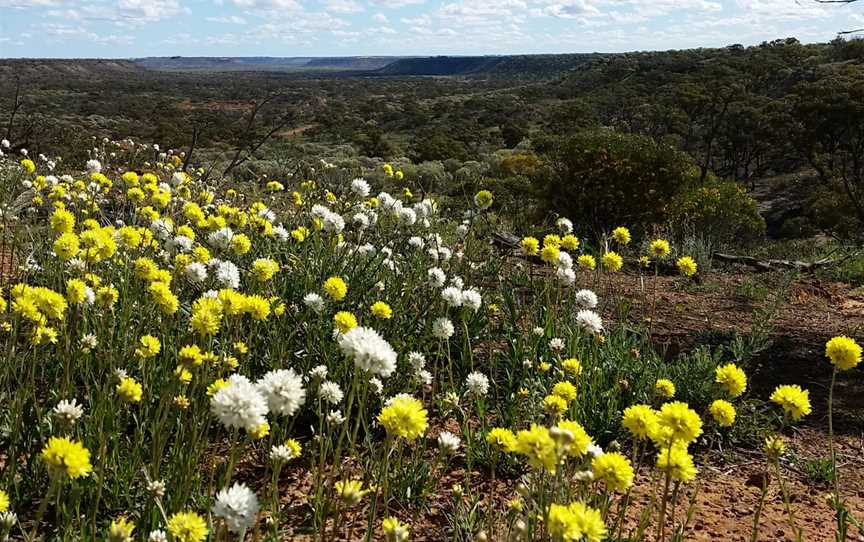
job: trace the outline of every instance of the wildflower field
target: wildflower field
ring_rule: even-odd
[[[857,323],[811,346],[831,383],[809,390],[793,382],[795,374],[774,371],[771,387],[754,386],[750,368],[766,337],[755,332],[717,347],[701,345],[672,355],[658,347],[659,325],[676,291],[698,296],[705,271],[685,246],[622,226],[598,233],[571,216],[525,226],[517,208],[501,206],[489,189],[445,200],[419,190],[411,177],[389,164],[370,172],[323,168],[313,177],[236,182],[184,164],[183,155],[146,144],[105,140],[83,165],[6,151],[0,159],[2,217],[0,329],[0,536],[13,540],[205,541],[252,540],[658,541],[718,539],[722,534],[704,530],[701,495],[716,490],[723,463],[734,453],[746,453],[756,480],[725,491],[718,510],[736,519],[722,537],[731,540],[854,540],[862,534],[860,458],[835,436],[834,389],[861,376]],[[809,464],[825,481],[816,498],[829,514],[815,527],[790,478],[803,464],[791,458],[815,409],[822,404],[814,445],[825,460]],[[746,476],[731,466],[726,479]]]

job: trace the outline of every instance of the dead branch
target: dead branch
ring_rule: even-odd
[[[285,128],[291,121],[293,117],[289,114],[283,115],[275,125],[263,135],[256,139],[253,135],[255,120],[262,108],[268,103],[283,95],[280,94],[274,94],[256,104],[251,113],[247,122],[245,130],[240,139],[241,143],[237,147],[234,155],[228,166],[223,170],[222,175],[223,178],[234,169],[248,160],[276,133]]]
[[[21,82],[20,78],[16,78],[16,85],[15,94],[13,100],[12,108],[7,125],[5,139],[12,142],[12,131],[15,117],[22,104],[21,95],[20,97]]]
[[[833,258],[825,258],[812,262],[806,262],[793,260],[771,259],[760,259],[752,256],[736,255],[716,252],[712,255],[714,259],[722,262],[743,264],[751,267],[760,272],[765,272],[779,269],[792,269],[801,271],[811,273],[823,267],[837,263]]]
[[[186,154],[185,158],[183,162],[181,171],[183,172],[187,171],[188,166],[190,162],[198,140],[200,133],[200,129],[197,125],[193,125],[193,131],[190,146]]]

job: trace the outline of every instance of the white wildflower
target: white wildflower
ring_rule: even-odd
[[[207,270],[206,266],[199,262],[193,262],[184,267],[183,273],[188,281],[194,284],[199,284],[204,282],[207,277]]]
[[[245,376],[234,374],[229,379],[229,385],[215,392],[211,399],[211,411],[226,428],[241,428],[247,431],[252,431],[258,428],[265,422],[268,411],[267,401],[255,385],[250,382]]]
[[[598,303],[597,295],[593,291],[586,289],[578,290],[574,295],[574,300],[577,306],[583,309],[594,309]]]
[[[451,287],[444,288],[441,293],[442,298],[447,305],[452,308],[458,307],[462,305],[462,292],[458,287],[449,286]]]
[[[339,347],[343,354],[354,361],[355,366],[374,375],[386,377],[393,373],[396,367],[397,355],[389,343],[378,334],[374,329],[362,327],[356,327],[341,335],[338,339]]]
[[[466,379],[466,386],[469,393],[478,397],[482,397],[487,395],[489,390],[489,381],[487,376],[478,372],[471,372]]]
[[[325,303],[323,297],[316,293],[309,293],[304,296],[303,301],[304,305],[305,305],[312,310],[317,313],[321,313],[325,307]]]
[[[255,384],[266,399],[271,412],[280,415],[293,416],[305,401],[306,391],[303,387],[302,377],[291,369],[270,370]]]
[[[356,195],[361,198],[365,198],[369,195],[370,191],[370,186],[367,181],[361,178],[355,178],[351,183],[351,191]]]
[[[230,532],[243,534],[256,523],[259,508],[259,504],[256,494],[244,484],[236,483],[228,489],[224,489],[217,494],[215,503],[212,508],[213,514],[224,521]]]
[[[323,381],[319,388],[318,395],[322,400],[331,404],[337,404],[341,402],[344,396],[344,394],[338,383],[331,381]]]
[[[446,282],[446,275],[443,270],[437,267],[433,267],[427,271],[427,276],[429,284],[433,287],[438,288],[442,287]]]
[[[55,418],[71,426],[75,424],[84,414],[84,410],[82,406],[77,403],[75,397],[71,401],[67,400],[62,400],[54,407],[52,411]]]
[[[482,297],[479,291],[473,288],[461,291],[462,302],[463,306],[475,312],[482,306]]]
[[[603,332],[603,325],[601,317],[595,312],[587,309],[585,310],[580,310],[577,314],[576,321],[579,326],[595,335]]]
[[[454,334],[455,330],[453,323],[447,317],[442,317],[435,319],[432,325],[432,332],[434,337],[443,340],[449,339]]]
[[[459,437],[447,431],[443,431],[439,434],[437,439],[439,451],[444,455],[451,455],[458,451],[461,442]]]

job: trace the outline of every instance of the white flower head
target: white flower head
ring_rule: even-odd
[[[587,448],[587,452],[590,456],[595,457],[603,456],[605,452],[603,450],[600,446],[594,443],[590,443]]]
[[[292,416],[296,413],[305,401],[306,391],[303,387],[302,377],[291,369],[270,370],[255,384],[266,399],[270,411],[280,415]]]
[[[167,542],[167,535],[164,531],[160,530],[154,530],[149,533],[148,538],[148,542]]]
[[[92,159],[87,161],[86,166],[88,173],[99,173],[102,169],[102,165],[99,160]]]
[[[165,241],[169,239],[173,230],[173,226],[170,222],[160,219],[155,219],[150,225],[150,229],[156,238]]]
[[[75,398],[70,400],[62,400],[54,407],[52,411],[55,418],[69,425],[73,425],[84,415],[84,410],[82,406],[77,403]]]
[[[594,309],[598,303],[598,297],[593,291],[586,289],[578,290],[574,295],[574,301],[581,309]]]
[[[235,373],[229,379],[229,385],[218,390],[211,398],[211,411],[226,428],[241,428],[247,431],[253,431],[265,423],[268,410],[267,400],[257,387],[244,376]]]
[[[422,353],[416,352],[410,352],[407,357],[408,357],[408,361],[412,368],[413,372],[418,372],[424,368],[426,361],[425,357]]]
[[[360,229],[364,229],[368,227],[370,222],[368,216],[364,213],[356,213],[352,218],[352,223]]]
[[[443,270],[437,267],[432,267],[427,272],[428,281],[431,286],[437,288],[443,287],[446,282],[446,275]]]
[[[378,395],[381,395],[383,392],[383,383],[377,377],[373,377],[369,379],[369,383],[374,392]]]
[[[447,317],[440,317],[433,321],[432,328],[433,337],[443,340],[449,339],[454,334],[455,330],[453,323]]]
[[[478,372],[471,372],[466,379],[466,386],[469,393],[478,397],[483,397],[487,395],[489,390],[489,381],[487,376]]]
[[[330,212],[328,210],[328,214],[323,217],[323,230],[328,233],[337,234],[343,231],[345,227],[345,222],[342,216],[336,213]]]
[[[209,245],[221,250],[226,250],[229,246],[234,236],[233,229],[225,227],[208,234],[207,241]]]
[[[304,305],[305,305],[316,313],[320,313],[324,310],[325,306],[325,302],[323,298],[319,294],[315,293],[309,293],[304,296],[303,301]]]
[[[461,439],[449,431],[442,431],[438,436],[437,440],[439,451],[444,455],[451,455],[457,452],[461,443]]]
[[[229,261],[219,261],[216,267],[215,278],[224,287],[232,289],[238,289],[240,284],[240,274],[239,270],[235,264]]]
[[[285,241],[289,239],[290,235],[289,231],[285,227],[281,225],[273,226],[272,232],[275,238],[280,241]]]
[[[368,196],[370,192],[370,186],[368,182],[361,178],[355,178],[351,183],[351,192],[361,198],[364,198]]]
[[[183,184],[186,179],[185,173],[181,172],[176,172],[172,175],[171,179],[171,183],[175,186],[178,186],[182,184]]]
[[[575,283],[576,279],[576,275],[574,270],[570,268],[559,267],[556,271],[556,277],[559,283],[564,286],[571,286]]]
[[[558,260],[556,262],[556,266],[560,269],[572,269],[573,265],[573,261],[572,256],[568,253],[563,250],[559,252]]]
[[[84,349],[91,350],[95,349],[99,343],[98,338],[94,333],[89,333],[81,337],[81,344]]]
[[[270,459],[275,462],[280,463],[285,463],[295,458],[296,457],[294,451],[289,447],[283,444],[284,445],[272,446],[269,455]]]
[[[161,498],[165,496],[166,490],[166,486],[164,482],[160,480],[154,480],[147,483],[146,490],[152,495],[157,498]]]
[[[580,310],[577,314],[576,323],[582,328],[596,335],[602,333],[604,328],[603,327],[602,319],[595,311],[584,309],[586,310]]]
[[[559,352],[563,350],[565,346],[565,342],[561,338],[552,338],[549,342],[549,349],[555,352]]]
[[[10,511],[7,511],[0,514],[0,525],[7,530],[11,529],[17,522],[18,518],[14,512]]]
[[[442,298],[447,305],[452,308],[459,307],[462,305],[462,291],[458,288],[453,286],[449,286],[451,287],[444,288],[441,293]]]
[[[475,312],[482,306],[482,297],[479,291],[473,288],[461,291],[462,302],[463,306]]]
[[[338,339],[339,348],[345,356],[353,360],[356,367],[377,376],[386,377],[393,373],[396,367],[397,356],[390,344],[373,329],[360,326],[354,328],[343,334]]]
[[[256,495],[253,491],[243,484],[236,483],[228,489],[224,489],[217,494],[212,510],[214,515],[224,521],[230,532],[243,534],[256,523],[259,507],[259,503]]]
[[[373,256],[376,254],[376,250],[375,246],[370,243],[365,243],[367,244],[362,245],[357,248],[357,253],[364,258],[368,258]]]
[[[341,425],[346,421],[343,415],[340,410],[336,410],[330,412],[327,416],[327,422],[334,425]]]
[[[310,370],[309,375],[312,379],[317,380],[323,380],[327,377],[328,371],[327,367],[324,365],[318,365]]]
[[[559,229],[560,232],[564,234],[568,234],[572,233],[573,229],[573,225],[571,221],[567,218],[561,217],[556,221],[556,225]]]
[[[417,371],[414,375],[414,381],[418,384],[423,385],[427,385],[425,386],[431,385],[432,381],[432,374],[428,371],[424,369],[424,370]]]
[[[207,269],[205,265],[199,262],[192,262],[185,267],[183,271],[184,275],[189,282],[195,284],[201,284],[207,279]]]
[[[319,387],[318,396],[324,401],[334,405],[340,403],[344,397],[344,393],[338,383],[331,381],[323,381]]]
[[[398,215],[398,220],[401,225],[406,226],[411,226],[415,224],[417,220],[416,214],[413,209],[407,208],[400,208]]]

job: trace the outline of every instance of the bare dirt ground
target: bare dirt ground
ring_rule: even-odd
[[[654,325],[657,344],[672,355],[715,337],[733,333],[748,334],[761,320],[759,312],[775,306],[766,329],[772,344],[759,357],[750,375],[752,392],[766,397],[778,383],[797,384],[811,391],[812,412],[804,425],[787,434],[791,453],[782,466],[783,475],[789,485],[793,512],[806,541],[833,541],[835,518],[827,500],[831,493],[829,486],[808,480],[802,466],[808,461],[828,457],[827,420],[827,398],[832,369],[824,354],[824,343],[833,336],[843,334],[858,338],[864,326],[864,294],[843,283],[825,282],[806,275],[788,283],[780,275],[714,272],[697,283],[681,288],[681,278],[660,276]],[[750,540],[754,509],[760,494],[765,462],[761,451],[734,450],[722,457],[713,456],[701,465],[702,477],[692,529],[688,540]],[[839,377],[835,391],[835,431],[838,435],[838,456],[841,466],[841,492],[856,519],[864,516],[864,381],[860,367]],[[760,540],[795,541],[776,478],[771,485],[760,523]],[[633,276],[621,276],[615,288],[638,300],[641,288]],[[864,536],[852,528],[849,540],[864,540]]]
[[[713,344],[734,333],[748,334],[769,315],[769,322],[764,328],[772,342],[749,371],[751,392],[765,398],[778,383],[796,383],[810,390],[813,412],[802,425],[785,432],[789,449],[780,468],[789,492],[792,512],[806,542],[834,541],[834,512],[827,502],[832,490],[829,484],[808,478],[805,467],[808,462],[828,457],[827,422],[827,395],[832,369],[824,354],[824,343],[833,336],[843,334],[859,338],[864,326],[864,294],[845,284],[803,276],[789,282],[782,275],[717,270],[692,283],[673,276],[659,276],[653,328],[656,345],[671,357],[700,344]],[[702,541],[749,541],[764,477],[768,470],[762,450],[736,449],[697,455],[700,477],[687,488],[683,502],[696,492],[694,512],[684,539]],[[861,367],[843,374],[835,389],[835,428],[841,477],[841,493],[854,517],[864,517],[864,371]],[[447,519],[456,501],[452,491],[453,484],[466,484],[465,465],[457,456],[441,474],[427,511],[417,516],[399,509],[389,511],[410,524],[412,541],[452,541]],[[759,528],[759,541],[795,541],[776,475],[772,473]],[[307,465],[295,465],[282,471],[282,501],[287,510],[294,511],[288,523],[294,525],[308,515],[305,503],[312,486]],[[650,311],[650,276],[643,283],[634,274],[622,274],[616,277],[612,292],[636,300],[630,318],[643,319]],[[475,473],[470,480],[471,489],[485,499],[494,499],[500,511],[515,495],[516,479],[491,480],[488,473]],[[634,513],[651,499],[650,469],[642,470]],[[362,508],[353,516],[350,540],[361,540],[366,525]],[[283,533],[283,540],[312,540],[308,528]],[[262,470],[267,458],[251,458],[245,468]],[[846,540],[864,541],[864,535],[852,527]],[[502,530],[488,539],[508,540]],[[685,513],[686,504],[676,510],[679,522]],[[344,540],[348,531],[327,540]],[[646,540],[654,540],[652,527]],[[649,304],[642,308],[639,299]],[[435,435],[441,428],[430,430]]]

